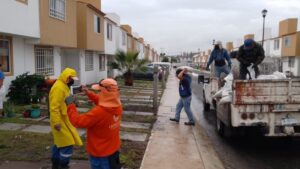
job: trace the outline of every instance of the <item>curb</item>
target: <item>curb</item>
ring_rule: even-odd
[[[198,150],[203,162],[205,169],[225,169],[223,162],[221,161],[214,148],[204,129],[203,129],[198,121],[196,121],[195,126],[194,128],[193,126],[193,134],[195,138]]]

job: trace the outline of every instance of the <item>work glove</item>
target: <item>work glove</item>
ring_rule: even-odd
[[[66,97],[65,102],[68,106],[69,105],[73,103],[76,104],[76,99],[74,95],[68,95],[70,96]]]
[[[228,66],[231,71],[232,66],[230,63]]]

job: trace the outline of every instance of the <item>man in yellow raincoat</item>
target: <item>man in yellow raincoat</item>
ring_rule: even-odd
[[[78,80],[76,71],[67,67],[61,74],[52,87],[50,91],[49,97],[50,107],[50,124],[54,140],[54,144],[52,148],[52,169],[65,169],[69,168],[69,162],[73,152],[73,145],[82,145],[82,141],[76,129],[70,122],[67,113],[67,106],[65,102],[66,97],[70,95],[70,87],[74,82],[74,80]]]

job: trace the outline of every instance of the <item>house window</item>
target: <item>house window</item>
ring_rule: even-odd
[[[295,57],[289,57],[288,60],[288,65],[290,68],[294,68],[295,62]]]
[[[0,37],[0,63],[2,66],[2,71],[7,72],[12,72],[11,66],[12,54],[12,42],[11,38],[7,38],[3,37],[5,38]]]
[[[65,0],[49,0],[49,14],[50,16],[55,18],[61,20],[65,21],[66,8],[66,4]]]
[[[123,30],[122,32],[122,44],[123,46],[126,45],[126,34]]]
[[[292,39],[291,36],[286,36],[288,37],[284,37],[283,42],[284,40],[284,47],[290,47],[292,42],[291,43]]]
[[[28,4],[28,0],[15,0],[17,1],[27,5]]]
[[[108,23],[107,24],[107,38],[108,40],[112,40],[112,24]]]
[[[99,55],[99,71],[105,71],[106,69],[106,62],[105,55]]]
[[[281,40],[277,39],[275,40],[274,41],[274,50],[279,50],[280,42],[280,41]]]
[[[96,15],[94,15],[94,32],[99,33],[100,33],[100,17]]]
[[[91,51],[85,51],[85,71],[93,71],[94,69],[93,54],[93,52]]]
[[[52,47],[48,47],[36,46],[35,49],[35,70],[36,74],[38,74],[46,76],[54,75],[54,58],[53,49]]]

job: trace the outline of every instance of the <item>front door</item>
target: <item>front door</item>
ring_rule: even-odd
[[[74,86],[80,85],[80,51],[75,49],[62,49],[61,54],[61,61],[62,67],[61,65],[62,71],[66,68],[68,67],[76,70],[77,74],[78,78],[79,76],[79,81],[75,82]]]

